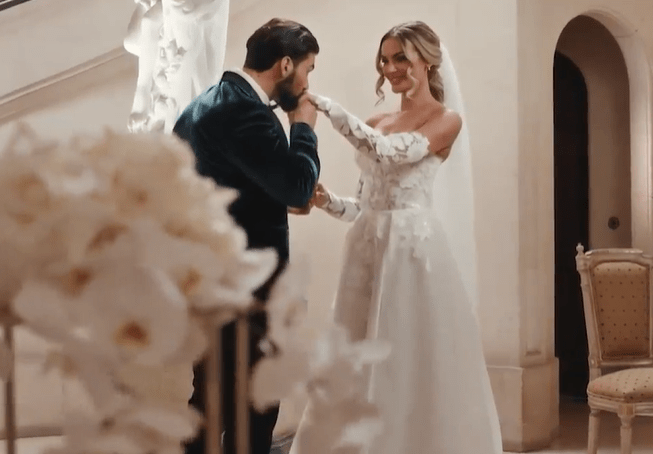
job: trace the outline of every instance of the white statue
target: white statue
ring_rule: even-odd
[[[190,101],[208,87],[218,82],[223,70],[229,9],[229,0],[136,0],[137,6],[130,23],[124,45],[129,52],[139,57],[139,73],[134,101],[129,121],[129,131],[171,131],[180,112]]]
[[[139,58],[139,70],[131,113],[129,117],[128,129],[132,132],[163,132],[170,133],[179,114],[191,100],[208,87],[218,82],[221,77],[223,70],[229,9],[229,0],[135,0],[136,8],[132,16],[124,43],[125,49]],[[192,370],[181,368],[162,375],[156,384],[149,377],[151,389],[163,395],[171,389],[192,389]],[[190,394],[182,399],[185,403]]]
[[[152,93],[154,86],[154,71],[159,49],[159,38],[162,27],[162,8],[159,0],[136,0],[136,9],[128,27],[128,34],[124,41],[124,46],[127,51],[139,57],[139,69],[134,100],[129,121],[129,128],[133,132],[149,129],[148,124],[152,114]]]

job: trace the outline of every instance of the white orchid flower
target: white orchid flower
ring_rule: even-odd
[[[365,367],[383,360],[390,352],[389,344],[378,341],[367,341],[351,343],[345,329],[336,325],[327,330],[316,344],[315,352],[312,357],[310,377],[307,381],[308,403],[304,418],[305,422],[295,441],[302,452],[323,453],[360,453],[382,429],[382,421],[376,405],[368,402],[366,392],[367,371]]]
[[[89,329],[98,346],[109,354],[114,353],[123,361],[150,365],[157,364],[176,352],[185,340],[188,327],[188,307],[185,299],[173,281],[161,270],[144,266],[125,266],[120,268],[114,267],[102,270],[85,288],[78,299],[77,313],[81,324]]]
[[[130,363],[120,365],[115,374],[116,379],[124,389],[128,391],[129,395],[144,404],[162,406],[184,410],[188,407],[189,396],[192,392],[193,364],[190,360],[173,365],[165,364],[152,366]]]
[[[298,330],[305,318],[307,310],[307,298],[310,268],[307,258],[302,257],[290,263],[276,281],[270,293],[269,299],[266,303],[266,308],[268,312],[268,337],[282,350],[301,341],[301,337]]]
[[[182,454],[181,441],[192,437],[198,428],[199,416],[187,406],[193,364],[208,346],[205,332],[252,308],[252,292],[268,280],[279,262],[274,250],[247,250],[247,236],[228,214],[228,207],[238,194],[196,174],[195,159],[188,146],[174,137],[154,134],[119,134],[108,131],[102,138],[79,138],[64,146],[39,141],[27,129],[13,139],[0,157],[0,297],[27,326],[56,345],[45,361],[46,370],[55,368],[69,379],[78,380],[91,397],[95,414],[67,420],[65,447],[51,452],[89,454]],[[306,311],[307,264],[298,262],[284,273],[273,287],[266,307],[269,317],[269,341],[277,347],[276,353],[260,362],[254,373],[252,385],[254,404],[261,409],[302,388],[308,396],[311,418],[334,436],[327,439],[299,437],[312,453],[351,454],[370,441],[380,426],[376,408],[367,402],[364,393],[369,368],[389,353],[386,345],[375,341],[351,343],[342,327],[330,328],[314,346],[301,342],[300,326]],[[11,358],[0,349],[0,367]]]
[[[282,351],[276,356],[262,359],[255,367],[251,383],[252,401],[255,406],[260,412],[290,395],[299,387],[303,386],[310,376],[310,351],[298,349]]]
[[[304,415],[302,428],[292,443],[297,444],[299,452],[309,452],[315,454],[350,454],[367,452],[363,450],[379,434],[383,427],[377,407],[361,398],[353,399],[353,398],[335,405],[319,409],[310,401]]]
[[[115,430],[111,421],[95,414],[79,414],[69,413],[64,420],[64,445],[60,447],[47,449],[44,453],[55,454],[86,454],[90,453],[105,454],[119,453],[124,454],[144,454],[142,447],[128,434]]]

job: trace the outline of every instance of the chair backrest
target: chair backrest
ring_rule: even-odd
[[[576,263],[580,275],[589,351],[590,380],[600,376],[604,367],[636,367],[653,365],[653,310],[651,302],[652,295],[653,257],[635,249],[600,249],[584,252],[583,246],[579,244],[577,248]]]

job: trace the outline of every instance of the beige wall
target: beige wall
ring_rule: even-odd
[[[632,237],[635,246],[651,251],[650,162],[650,57],[653,32],[647,25],[653,18],[653,5],[645,0],[625,0],[617,3],[606,0],[569,0],[563,1],[532,0],[518,2],[518,59],[519,133],[518,174],[520,198],[517,206],[504,208],[517,211],[519,218],[519,299],[506,302],[503,313],[517,314],[520,334],[515,350],[520,356],[518,367],[491,366],[491,372],[499,381],[515,385],[502,389],[498,396],[499,402],[520,402],[502,415],[505,444],[516,449],[526,449],[547,444],[557,425],[557,362],[553,355],[554,337],[553,271],[554,267],[553,228],[553,173],[552,72],[553,55],[561,32],[570,20],[581,14],[587,14],[603,22],[615,37],[624,54],[629,76],[630,98]]]
[[[517,180],[504,177],[517,173],[516,97],[513,91],[516,83],[515,6],[509,2],[481,2],[468,0],[429,2],[414,0],[399,2],[388,0],[355,2],[340,0],[320,2],[281,1],[260,3],[230,23],[226,67],[241,65],[245,54],[245,41],[254,30],[274,15],[295,19],[309,27],[319,40],[321,49],[311,81],[311,90],[337,100],[353,113],[364,119],[376,110],[374,58],[380,38],[391,26],[406,20],[422,19],[434,28],[448,48],[459,73],[471,134],[478,210],[480,269],[506,271],[500,278],[486,271],[481,273],[481,318],[498,311],[502,302],[517,299],[516,265],[518,247],[513,240],[517,235],[516,212],[502,209],[503,203],[517,198]],[[308,254],[312,267],[308,330],[306,335],[311,336],[323,326],[328,318],[339,275],[345,234],[349,226],[317,211],[312,216],[291,219],[291,255]],[[321,181],[335,192],[344,195],[353,195],[359,174],[353,160],[353,149],[334,131],[324,117],[318,120],[317,133],[320,138],[320,155],[323,166]],[[516,342],[515,318],[506,317],[493,324],[485,335],[487,360],[507,361],[510,356],[517,359],[508,347]],[[292,407],[289,401],[282,411],[283,426],[299,416],[290,414]],[[388,99],[378,109],[397,108],[397,99],[389,93]],[[469,39],[469,30],[474,30],[474,39]]]
[[[29,85],[92,59],[121,46],[134,5],[133,1],[97,0],[90,1],[80,0],[58,0],[42,2],[30,2],[5,10],[0,15],[0,59],[3,63],[3,69],[0,73],[0,96]]]
[[[479,224],[488,227],[478,230],[481,269],[494,269],[497,265],[515,275],[517,247],[510,239],[517,233],[506,235],[506,229],[515,229],[516,214],[501,212],[493,199],[516,199],[516,182],[502,177],[502,171],[517,170],[514,158],[517,136],[515,126],[516,98],[509,93],[516,81],[516,56],[514,52],[500,52],[496,49],[515,49],[515,7],[509,2],[488,5],[470,0],[436,2],[429,4],[416,0],[400,3],[392,1],[349,2],[344,0],[317,3],[292,0],[279,0],[275,2],[233,2],[225,67],[242,65],[245,40],[253,30],[274,15],[290,17],[305,23],[319,38],[322,48],[311,82],[313,90],[336,99],[357,115],[365,117],[375,111],[374,83],[376,79],[373,60],[380,37],[390,26],[405,20],[422,19],[434,28],[448,47],[458,69],[464,96],[467,101],[468,117],[475,152],[474,163],[478,193],[494,194],[491,202],[479,200]],[[6,31],[29,44],[29,53],[20,53],[13,47],[0,48],[0,54],[17,63],[12,79],[0,80],[0,93],[5,93],[96,56],[109,52],[120,44],[131,10],[122,6],[109,15],[104,3],[93,12],[68,0],[64,8],[76,17],[84,12],[85,17],[113,17],[113,21],[102,21],[107,28],[96,35],[90,35],[89,22],[79,21],[76,28],[57,35],[45,46],[43,32],[31,37],[29,29],[63,12],[33,10],[16,15],[15,27]],[[327,321],[338,278],[345,234],[349,226],[317,212],[309,217],[292,218],[292,255],[307,253],[313,267],[307,336],[312,337]],[[46,135],[63,137],[74,131],[99,129],[103,123],[123,129],[131,99],[130,84],[104,81],[93,92],[66,103],[56,100],[45,106],[36,105],[27,118]],[[340,194],[353,194],[358,176],[351,147],[322,118],[318,124],[324,183]],[[494,312],[500,302],[516,298],[517,283],[508,279],[497,279],[482,272],[480,279],[482,299],[481,315]],[[515,341],[516,332],[509,317],[491,327],[492,337],[485,336],[488,359],[501,359]],[[291,429],[299,416],[291,401],[285,403],[279,430]],[[388,92],[388,99],[378,109],[393,109],[398,99]],[[466,29],[476,30],[484,39],[467,40]],[[504,119],[500,125],[487,122],[488,106],[492,106],[490,116]],[[71,19],[65,15],[59,20],[70,28]],[[0,125],[0,141],[9,131]],[[296,407],[301,409],[301,401],[293,401]],[[66,42],[67,48],[53,45]],[[84,57],[70,60],[72,54]]]
[[[509,96],[516,79],[515,53],[496,51],[514,46],[514,11],[497,3],[486,8],[470,1],[445,1],[428,4],[416,0],[399,4],[395,1],[351,2],[343,0],[327,2],[319,6],[308,2],[279,1],[273,10],[267,3],[247,11],[247,16],[231,21],[226,67],[241,65],[245,55],[244,42],[252,31],[273,15],[290,17],[307,25],[317,37],[322,47],[315,71],[311,77],[311,90],[336,99],[353,113],[363,118],[378,110],[397,108],[397,98],[389,93],[386,101],[376,110],[374,57],[380,37],[389,27],[405,20],[418,19],[426,21],[437,31],[448,48],[457,67],[467,107],[473,149],[477,198],[486,192],[494,203],[476,202],[479,208],[478,225],[493,225],[492,231],[481,228],[479,234],[483,259],[482,268],[496,265],[498,251],[500,260],[516,248],[503,228],[511,224],[505,220],[512,214],[499,211],[493,197],[515,197],[516,183],[505,179],[501,174],[515,168],[514,157],[517,135],[515,129],[516,100]],[[309,217],[292,218],[292,240],[293,254],[307,253],[315,266],[311,290],[311,317],[318,326],[328,312],[337,281],[345,232],[350,227],[317,211]],[[322,117],[318,121],[317,132],[320,137],[320,154],[323,166],[322,182],[340,195],[353,195],[358,176],[351,147],[333,131],[326,119]],[[484,279],[482,295],[483,300],[501,298],[510,294],[501,281]],[[468,40],[460,31],[460,27],[479,30],[491,22],[494,32],[504,24],[504,33],[485,35],[483,40]],[[501,123],[487,122],[488,110],[495,115],[500,112]],[[495,348],[488,346],[490,357]]]
[[[479,263],[480,313],[485,351],[497,402],[506,448],[521,450],[547,445],[557,426],[557,365],[553,351],[553,196],[552,85],[553,54],[561,31],[572,18],[588,11],[606,21],[623,50],[629,70],[631,119],[632,235],[634,244],[652,252],[649,175],[650,171],[650,72],[647,61],[653,49],[653,5],[647,0],[599,0],[445,0],[426,2],[421,0],[311,1],[289,0],[232,0],[232,17],[229,30],[226,66],[242,65],[245,41],[253,30],[275,14],[304,22],[317,36],[323,48],[310,84],[313,90],[335,99],[362,118],[375,111],[373,59],[380,36],[392,25],[405,20],[420,19],[430,24],[442,37],[457,67],[466,106],[473,150]],[[57,3],[72,15],[61,19],[44,5],[43,12],[12,27],[2,20],[11,16],[0,14],[0,60],[17,63],[0,76],[0,119],[2,115],[2,95],[119,47],[134,4],[130,1],[94,0],[97,10],[87,10],[87,0],[66,0]],[[348,226],[317,212],[311,216],[291,219],[292,256],[307,252],[313,268],[307,336],[314,336],[328,317],[339,274],[344,238]],[[94,93],[31,114],[35,123],[53,135],[64,135],[71,131],[93,129],[104,123],[124,128],[131,100],[132,75],[99,84]],[[317,129],[323,166],[322,181],[337,193],[352,194],[358,177],[351,148],[320,118]],[[291,428],[299,417],[290,402],[285,402],[279,431]],[[32,30],[56,22],[73,30],[59,31],[56,39]],[[396,105],[397,99],[391,96],[380,108],[389,109]],[[604,19],[617,7],[620,21]],[[106,27],[94,33],[93,26]],[[15,49],[17,41],[25,52]],[[40,2],[27,2],[36,8]]]
[[[0,123],[0,144],[10,135],[14,127],[14,120],[25,121],[45,136],[56,139],[66,139],[78,132],[99,133],[105,126],[125,132],[134,90],[134,78],[137,71],[135,58],[127,56],[115,63],[108,63],[105,68],[94,71],[92,87],[85,86],[86,79],[84,75],[73,78],[24,96],[23,102],[31,107],[18,115],[11,115],[12,122]],[[37,98],[50,91],[65,95],[52,98],[50,102],[36,106],[31,106],[30,99]]]
[[[516,68],[516,11],[513,2],[481,2],[466,0],[426,3],[419,0],[351,2],[344,0],[317,3],[292,0],[279,0],[275,2],[233,2],[226,66],[240,65],[243,61],[245,40],[254,29],[274,15],[290,17],[305,23],[317,36],[323,48],[311,81],[313,90],[336,99],[357,115],[365,117],[375,111],[374,83],[376,79],[373,60],[380,37],[390,26],[405,20],[422,19],[434,28],[448,47],[458,71],[467,107],[467,121],[470,126],[478,208],[481,302],[482,323],[505,302],[517,300],[517,244],[511,240],[517,236],[517,212],[502,210],[502,204],[517,203],[517,181],[504,176],[516,174],[517,131]],[[112,17],[105,30],[95,38],[82,20],[75,30],[68,30],[44,47],[43,32],[31,37],[29,29],[57,15],[52,11],[34,11],[22,18],[21,27],[3,29],[32,46],[27,53],[20,53],[13,47],[0,48],[0,54],[17,63],[11,78],[0,80],[0,95],[118,47],[126,24],[132,8],[122,7],[110,13],[102,6],[93,12],[86,10],[85,17]],[[318,212],[308,217],[292,218],[292,254],[308,253],[313,268],[307,336],[313,336],[327,320],[340,269],[344,236],[349,226]],[[49,135],[62,136],[77,130],[96,129],[103,123],[123,128],[131,98],[129,84],[107,83],[106,88],[98,88],[95,94],[67,103],[53,103],[47,109],[37,106],[30,117],[35,126]],[[340,195],[353,193],[358,175],[350,146],[321,119],[317,129],[323,166],[323,182]],[[519,340],[516,318],[511,315],[493,319],[484,336],[489,363],[516,363],[518,355],[509,348]],[[299,416],[291,401],[285,403],[279,430],[291,429]],[[397,99],[390,94],[380,109],[393,109],[397,104]],[[79,13],[85,9],[68,0],[66,6]],[[497,269],[505,273],[499,279],[488,271]],[[71,60],[78,47],[83,58]],[[0,140],[8,131],[0,126]],[[478,39],[468,39],[470,29]],[[61,22],[70,25],[70,19],[64,17]],[[295,406],[301,409],[301,401],[295,401]],[[66,47],[52,45],[66,42]]]

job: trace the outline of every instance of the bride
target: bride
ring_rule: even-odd
[[[376,338],[392,342],[392,356],[372,369],[367,386],[369,399],[379,407],[385,424],[383,432],[366,451],[375,454],[498,454],[503,452],[498,418],[484,358],[476,311],[476,258],[473,228],[473,202],[468,137],[461,120],[462,106],[456,76],[445,49],[441,48],[437,35],[425,23],[417,21],[395,26],[382,37],[377,57],[377,94],[383,98],[381,87],[387,78],[394,92],[401,94],[401,110],[374,116],[364,124],[328,98],[311,95],[315,105],[356,149],[356,161],[362,172],[356,198],[340,198],[319,184],[312,203],[336,218],[354,223],[347,236],[345,259],[335,303],[335,320],[348,328],[353,340]],[[292,454],[309,454],[310,438],[320,433],[320,416],[312,414],[310,401],[292,447]]]

